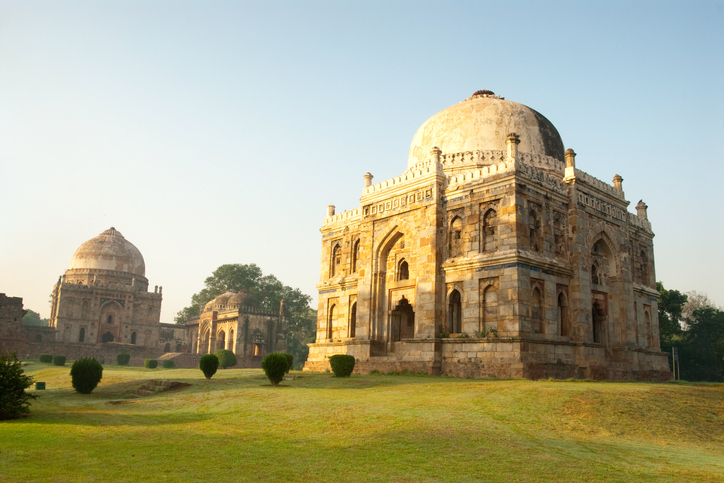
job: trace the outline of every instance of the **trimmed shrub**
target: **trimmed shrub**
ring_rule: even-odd
[[[158,361],[155,359],[146,359],[144,362],[144,367],[146,368],[153,369],[157,368],[158,364]]]
[[[25,374],[22,368],[21,362],[17,360],[16,352],[8,353],[0,350],[0,420],[12,419],[16,419],[29,412],[29,408],[30,400],[38,397],[25,392],[34,382],[32,377]]]
[[[355,360],[354,356],[341,354],[337,354],[329,357],[329,359],[331,368],[334,373],[335,377],[348,377],[352,374],[355,364]]]
[[[52,359],[53,364],[57,366],[64,366],[66,361],[66,356],[64,355],[54,355]]]
[[[284,375],[288,370],[288,359],[284,353],[269,353],[264,358],[261,365],[268,379],[269,379],[273,386],[278,386],[280,381],[283,379]]]
[[[39,357],[39,361],[45,363],[52,363],[53,359],[53,355],[51,354],[40,354]]]
[[[234,366],[238,363],[235,355],[232,351],[223,349],[219,349],[213,354],[218,358],[219,362],[219,366],[223,369]]]
[[[283,354],[287,357],[288,361],[288,366],[286,372],[287,373],[292,369],[293,365],[294,356],[291,354],[287,353]]]
[[[216,355],[211,354],[207,354],[202,356],[200,360],[199,367],[202,371],[207,379],[211,379],[211,378],[217,371],[219,365],[219,361]]]
[[[95,389],[102,378],[103,367],[95,358],[82,358],[75,361],[71,369],[72,387],[78,392],[82,394],[89,394]]]
[[[175,364],[173,360],[163,360],[162,363],[162,367],[167,369],[174,368],[175,368]]]
[[[131,355],[124,350],[123,351],[116,355],[117,366],[118,365],[128,365],[131,357]]]

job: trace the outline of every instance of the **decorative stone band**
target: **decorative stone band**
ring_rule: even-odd
[[[628,220],[629,224],[646,230],[650,232],[652,231],[651,224],[648,220],[643,219],[636,215],[631,213],[627,213],[628,215]]]
[[[525,162],[521,161],[519,156],[518,160],[509,159],[493,165],[476,168],[468,171],[456,173],[455,175],[447,177],[447,189],[453,190],[462,185],[478,179],[483,179],[493,175],[516,171],[531,180],[536,181],[555,192],[562,195],[567,195],[567,187],[561,179],[542,170],[537,166],[533,166]]]
[[[340,222],[350,222],[361,218],[362,210],[361,208],[354,208],[356,209],[349,210],[330,216],[325,217],[323,224],[324,225],[332,224]]]
[[[506,161],[507,156],[504,151],[496,150],[477,150],[465,152],[441,154],[440,158],[443,169],[457,168],[466,166],[475,167],[482,167],[497,164]],[[517,156],[518,160],[534,167],[556,173],[563,177],[565,170],[565,163],[552,157],[538,154],[519,152]]]
[[[239,313],[250,314],[266,315],[273,316],[277,316],[277,313],[269,312],[261,308],[254,307],[248,306],[240,306],[235,304],[233,305],[223,305],[215,306],[212,310],[201,313],[206,313],[214,311],[220,312],[224,310],[238,310]]]
[[[623,191],[618,189],[613,186],[598,179],[589,174],[575,168],[575,177],[577,181],[581,181],[615,198],[625,201],[625,196]]]
[[[406,184],[410,182],[416,181],[420,178],[436,174],[443,175],[442,168],[440,163],[436,163],[431,159],[417,164],[406,171],[401,175],[364,188],[363,195],[367,195],[393,187]]]

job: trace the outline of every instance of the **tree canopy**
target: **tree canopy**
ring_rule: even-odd
[[[287,324],[287,350],[293,355],[298,364],[305,362],[309,350],[305,343],[313,342],[316,329],[316,311],[310,308],[312,298],[299,290],[285,285],[273,275],[264,275],[256,264],[226,264],[218,267],[204,282],[205,287],[191,297],[191,305],[180,310],[175,319],[178,324],[184,324],[189,320],[199,315],[204,305],[218,296],[228,291],[247,291],[257,299],[264,310],[274,312],[279,310],[281,300],[284,299]]]
[[[724,311],[714,306],[713,302],[704,294],[693,292],[683,294],[676,290],[666,290],[661,282],[657,282],[657,287],[660,293],[659,304],[659,318],[661,345],[662,351],[670,353],[673,346],[678,348],[682,379],[694,381],[724,381]]]
[[[41,318],[39,313],[32,310],[27,310],[26,314],[22,317],[21,322],[22,325],[31,326],[39,326],[48,327],[48,319]]]

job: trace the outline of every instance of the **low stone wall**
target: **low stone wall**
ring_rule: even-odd
[[[198,368],[201,357],[201,354],[183,353],[166,353],[158,358],[160,368],[162,360],[173,360],[175,368],[184,368],[191,369]]]
[[[159,359],[163,354],[162,350],[157,348],[149,348],[128,344],[94,344],[63,342],[27,342],[23,350],[18,352],[18,357],[24,359],[37,359],[42,353],[65,355],[69,361],[76,360],[83,357],[93,357],[105,364],[116,365],[116,355],[124,350],[131,355],[129,366],[143,366],[145,359]]]
[[[396,351],[382,356],[371,356],[363,350],[370,348],[369,343],[354,345],[339,343],[310,344],[310,353],[315,356],[307,361],[303,370],[313,372],[324,372],[331,370],[328,357],[336,353],[347,353],[356,357],[355,374],[367,374],[374,370],[384,373],[406,371],[463,378],[485,378],[570,379],[663,381],[671,379],[665,354],[652,350],[619,348],[607,349],[599,344],[562,341],[552,341],[514,337],[494,337],[483,339],[449,339],[409,340],[396,343]]]

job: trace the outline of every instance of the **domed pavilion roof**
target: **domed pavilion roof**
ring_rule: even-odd
[[[439,112],[423,123],[414,136],[411,145],[408,161],[408,168],[428,159],[433,147],[439,147],[443,154],[485,150],[505,151],[507,135],[515,132],[521,140],[517,150],[523,153],[545,155],[564,161],[563,143],[558,132],[551,122],[538,112],[524,105],[496,96],[490,91],[477,91],[473,96],[460,103]]]
[[[75,252],[71,260],[70,269],[95,269],[110,270],[145,276],[145,263],[141,252],[131,243],[125,239],[119,231],[112,227],[97,236],[83,243]]]
[[[206,312],[224,306],[245,306],[258,307],[259,303],[253,295],[244,290],[237,293],[230,290],[218,296],[206,304],[205,305],[202,312]]]
[[[250,307],[258,307],[259,303],[255,297],[251,294],[245,290],[241,290],[236,294],[231,297],[228,301],[229,306],[230,305]]]

